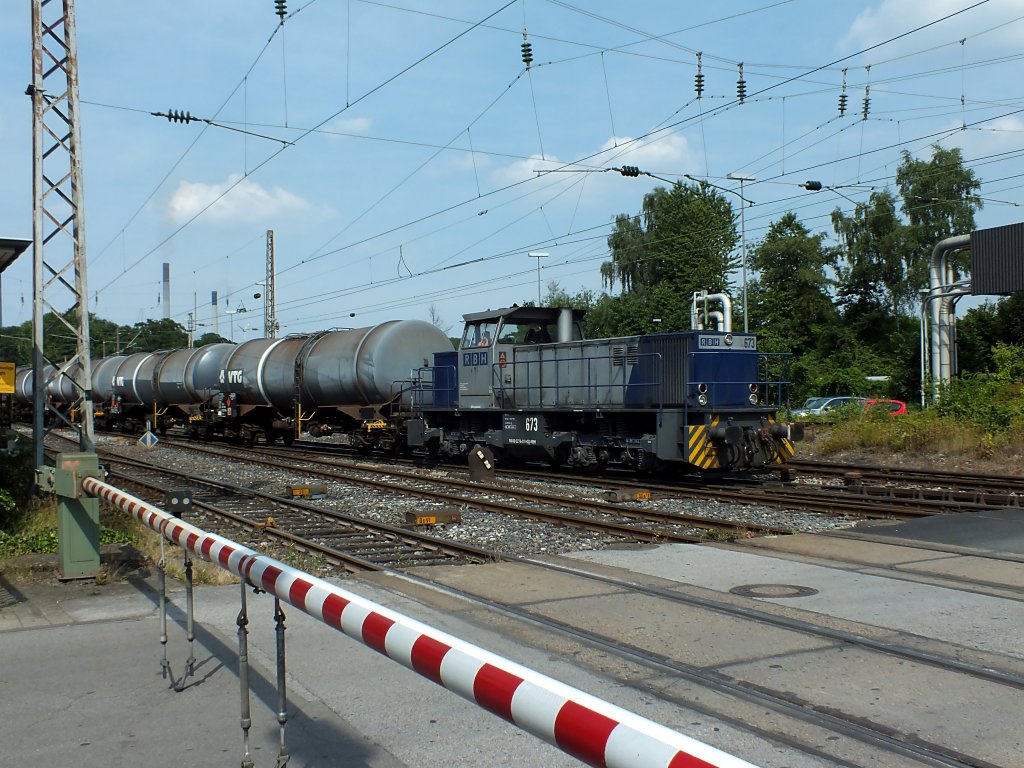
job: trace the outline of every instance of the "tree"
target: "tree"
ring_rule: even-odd
[[[791,211],[770,225],[765,238],[752,250],[749,265],[761,275],[748,286],[749,313],[758,320],[757,332],[762,336],[762,349],[791,352],[796,356],[814,348],[824,328],[837,320],[838,315],[828,291],[833,282],[826,277],[825,268],[831,263],[832,255],[823,245],[824,234],[812,235]]]
[[[611,258],[601,266],[602,282],[613,291],[617,282],[622,288],[621,296],[609,299],[601,308],[602,324],[611,335],[650,332],[652,317],[661,317],[663,330],[678,330],[689,327],[689,299],[695,291],[726,292],[729,284],[728,273],[738,265],[731,253],[738,241],[733,210],[729,201],[711,186],[677,183],[669,190],[659,187],[644,196],[640,217],[619,214],[608,242]]]
[[[179,349],[187,346],[188,335],[185,329],[177,322],[169,319],[147,320],[136,324],[122,333],[121,353],[129,353]]]
[[[621,283],[624,293],[640,293],[666,281],[688,295],[699,289],[724,293],[728,284],[727,273],[737,265],[730,255],[738,240],[732,208],[728,200],[710,186],[688,185],[677,182],[670,191],[660,187],[644,196],[640,220],[623,215],[616,216],[616,225],[608,240],[612,258],[601,267],[603,280],[612,290],[617,279]]]
[[[960,148],[946,149],[936,144],[932,146],[931,160],[916,160],[906,150],[902,154],[902,160],[896,174],[896,182],[902,198],[902,210],[909,222],[906,241],[907,247],[905,255],[909,287],[913,292],[927,287],[930,257],[935,244],[951,236],[970,233],[975,227],[974,213],[982,207],[982,201],[976,194],[981,185],[972,170],[964,167]],[[956,273],[966,274],[968,270],[967,256],[963,253],[953,264]]]
[[[437,328],[447,335],[451,329],[451,324],[445,324],[443,318],[435,304],[430,304],[428,311],[428,321]]]
[[[832,214],[833,229],[840,240],[836,263],[838,279],[838,299],[846,315],[874,314],[881,310],[897,314],[915,298],[914,290],[905,279],[904,259],[907,233],[896,212],[896,199],[889,190],[871,193],[868,203],[857,203],[852,215],[847,216],[838,207]]]

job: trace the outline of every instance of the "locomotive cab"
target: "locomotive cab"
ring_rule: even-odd
[[[465,315],[465,326],[458,352],[458,403],[461,408],[482,409],[514,407],[516,399],[515,370],[513,364],[516,347],[541,345],[559,342],[581,341],[583,337],[581,322],[584,311],[564,308],[527,307],[514,307],[500,310]]]

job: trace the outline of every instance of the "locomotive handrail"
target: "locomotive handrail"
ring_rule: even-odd
[[[232,573],[255,588],[266,591],[355,640],[590,765],[623,768],[684,765],[707,768],[754,768],[752,764],[436,629],[221,536],[203,530],[93,477],[84,477],[81,490],[121,508],[170,541]]]

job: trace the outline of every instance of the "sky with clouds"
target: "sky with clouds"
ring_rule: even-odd
[[[536,298],[538,277],[568,290],[601,289],[599,271],[614,216],[638,213],[645,192],[687,175],[739,192],[729,173],[746,175],[745,235],[749,246],[783,213],[792,209],[811,230],[831,233],[829,214],[892,184],[901,151],[927,157],[931,143],[958,147],[983,184],[979,227],[1020,222],[1024,165],[1024,4],[1019,0],[730,0],[714,4],[653,0],[625,4],[608,0],[450,0],[444,3],[288,0],[286,22],[279,27],[272,0],[186,0],[156,5],[110,0],[78,4],[77,16],[90,309],[120,324],[161,317],[162,263],[171,264],[170,316],[184,325],[194,310],[201,328],[242,339],[261,334],[266,230],[275,230],[278,318],[284,334],[429,316],[432,308],[454,330],[463,314]],[[6,2],[0,36],[0,236],[29,238],[32,230],[32,170],[30,1]],[[31,259],[28,253],[3,274],[3,324],[31,318]],[[176,124],[150,112],[185,111],[214,123]],[[813,193],[801,188],[811,178],[836,189]],[[705,88],[698,100],[694,85],[698,55]],[[743,104],[736,99],[740,63],[747,90]],[[616,170],[626,164],[652,175],[625,177]],[[837,110],[844,77],[849,104],[844,116]],[[523,62],[524,29],[534,57],[528,69]],[[210,292],[220,295],[215,320]]]

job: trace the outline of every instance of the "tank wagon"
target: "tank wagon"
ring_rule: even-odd
[[[93,363],[93,394],[100,428],[140,429],[148,420],[159,432],[181,424],[195,437],[290,443],[297,435],[341,432],[359,450],[399,452],[420,448],[438,457],[458,456],[479,445],[489,447],[499,460],[540,460],[582,468],[613,467],[645,472],[671,467],[710,472],[758,467],[788,461],[803,427],[776,420],[788,397],[787,356],[760,352],[755,335],[731,332],[728,296],[694,294],[690,331],[585,340],[580,328],[581,310],[519,306],[467,315],[457,350],[439,329],[423,321],[393,321],[362,328],[106,358]],[[72,402],[76,394],[69,381],[59,376],[47,385],[54,402]],[[31,402],[31,379],[18,371],[16,399]]]

